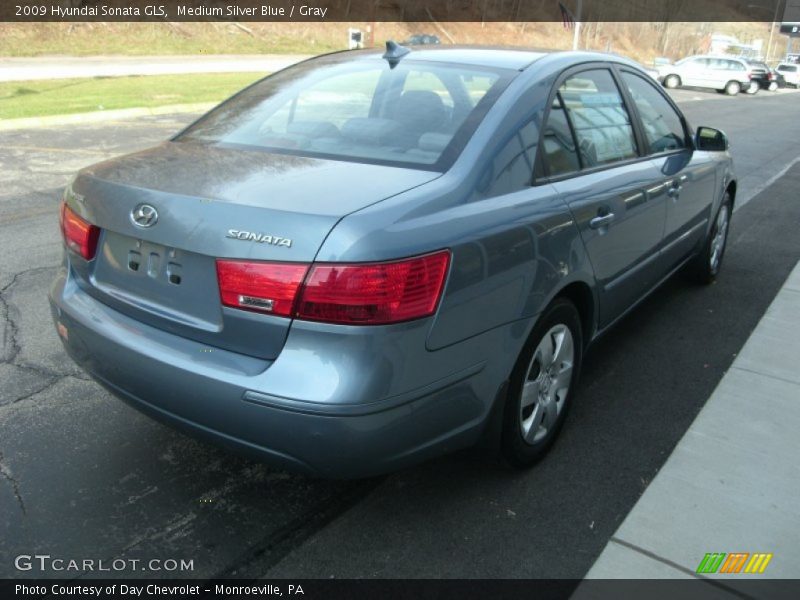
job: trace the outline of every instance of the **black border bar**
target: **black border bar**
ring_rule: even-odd
[[[564,21],[605,22],[707,22],[716,21],[791,22],[800,21],[800,0],[101,0],[100,0],[4,0],[0,5],[0,21],[15,22],[145,21],[150,22],[232,21],[295,22],[502,22]]]
[[[431,579],[397,580],[342,580],[338,579],[316,580],[201,580],[101,579],[81,578],[61,580],[47,579],[0,579],[0,598],[11,599],[60,598],[66,600],[93,598],[155,598],[215,600],[221,598],[272,598],[314,600],[436,600],[448,598],[464,600],[558,600],[570,598],[577,600],[644,598],[654,600],[679,598],[683,600],[726,597],[747,599],[796,600],[800,595],[800,580],[770,580],[743,575],[736,578],[695,578],[660,580],[647,579],[637,580],[624,579],[612,580],[543,579],[463,580]],[[139,595],[131,594],[131,588],[143,590]]]

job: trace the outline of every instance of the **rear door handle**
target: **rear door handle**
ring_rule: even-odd
[[[605,226],[609,225],[613,221],[615,217],[614,213],[609,212],[609,213],[603,215],[599,215],[590,220],[589,224],[592,229],[598,229]]]

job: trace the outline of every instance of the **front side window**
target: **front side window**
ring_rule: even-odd
[[[670,104],[653,85],[642,77],[626,71],[622,75],[622,80],[627,87],[640,116],[646,138],[648,154],[652,154],[681,149],[687,146],[685,133],[680,116]]]
[[[299,64],[262,80],[211,112],[178,137],[176,141],[232,145],[296,155],[388,164],[428,166],[444,169],[458,154],[491,105],[493,99],[513,77],[514,72],[497,69],[403,60],[393,68],[384,60],[363,60],[357,61],[325,60]]]
[[[630,117],[625,107],[620,93],[609,70],[597,69],[579,73],[567,79],[561,87],[559,93],[576,136],[582,168],[591,168],[634,158],[638,155]]]

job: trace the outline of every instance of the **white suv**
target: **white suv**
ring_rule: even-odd
[[[784,77],[786,84],[796,88],[800,86],[800,65],[791,63],[781,63],[776,68],[777,72]]]
[[[672,65],[665,65],[658,68],[660,80],[666,88],[674,88],[682,86],[709,88],[724,92],[730,95],[735,95],[742,91],[753,93],[758,91],[758,84],[751,81],[751,68],[745,60],[731,57],[705,55],[685,58]]]

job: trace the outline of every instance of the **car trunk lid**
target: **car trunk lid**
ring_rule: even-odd
[[[92,296],[147,324],[213,346],[267,359],[274,358],[281,351],[291,319],[221,306],[216,269],[216,258],[262,261],[311,263],[328,233],[344,215],[434,179],[439,173],[376,165],[299,157],[189,143],[170,142],[146,151],[99,164],[82,171],[70,187],[71,202],[83,217],[103,229],[95,260],[87,266],[82,285]],[[151,208],[158,214],[152,221]]]

